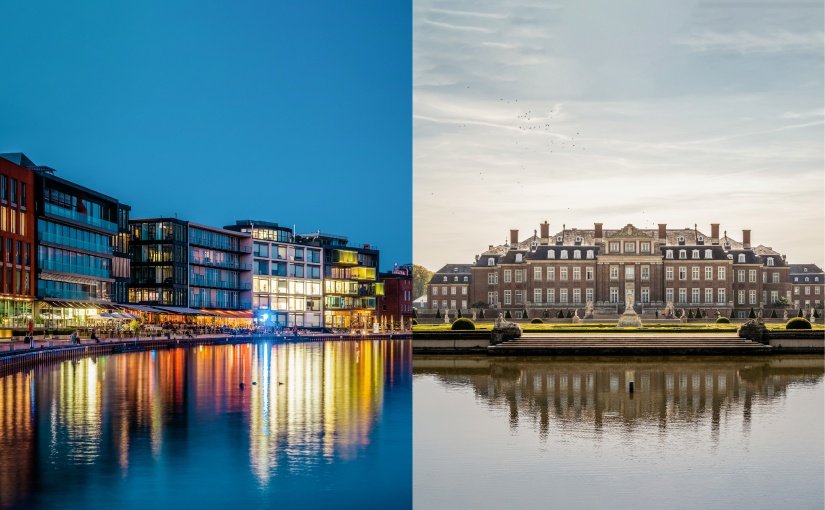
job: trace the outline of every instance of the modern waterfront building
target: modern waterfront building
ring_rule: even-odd
[[[379,251],[377,247],[369,244],[359,246],[351,245],[346,237],[319,233],[302,237],[304,240],[322,246],[324,255],[324,325],[329,328],[355,329],[371,327],[376,320],[377,298],[384,295],[384,285],[378,281]]]
[[[243,234],[252,238],[251,306],[254,320],[257,325],[268,327],[291,328],[295,326],[302,328],[321,328],[323,324],[323,272],[324,262],[323,251],[319,243],[313,243],[296,237],[292,229],[273,222],[254,220],[241,220],[232,225],[227,225],[225,229]]]
[[[123,295],[128,277],[128,266],[126,228],[130,207],[119,203],[117,199],[56,176],[53,168],[37,165],[20,153],[2,156],[30,172],[32,180],[26,180],[34,193],[29,193],[23,181],[11,182],[8,191],[8,215],[3,215],[0,221],[7,220],[9,232],[16,228],[21,236],[25,235],[24,228],[35,232],[36,239],[35,248],[27,247],[26,240],[7,237],[5,241],[5,260],[15,266],[6,268],[6,279],[13,279],[13,288],[24,290],[36,282],[37,305],[33,311],[34,321],[48,327],[85,325],[89,316],[96,316],[98,311],[114,308],[113,301],[118,294]],[[36,259],[36,274],[33,278],[25,268]],[[33,199],[32,206],[21,207]],[[37,219],[32,226],[31,216]],[[0,203],[5,204],[1,193]]]
[[[36,166],[25,155],[18,153],[0,155],[0,328],[25,327],[32,317],[35,298],[35,275],[33,271],[33,253],[36,246],[34,192],[34,174],[28,167]]]
[[[131,247],[132,261],[129,303],[149,306],[160,310],[183,315],[236,318],[251,318],[252,284],[252,240],[249,234],[194,223],[174,218],[131,219]]]
[[[519,240],[518,230],[511,230],[509,243],[493,246],[478,256],[470,269],[468,303],[481,303],[510,312],[515,317],[555,314],[559,310],[582,309],[589,303],[598,311],[605,313],[622,313],[626,295],[631,294],[636,311],[661,312],[670,304],[676,308],[744,318],[753,310],[762,310],[767,315],[791,299],[790,267],[783,256],[768,246],[752,246],[750,230],[743,230],[741,242],[720,234],[719,224],[712,224],[710,236],[700,232],[697,228],[669,229],[662,223],[655,229],[639,229],[630,224],[620,229],[604,229],[600,222],[591,229],[565,228],[551,236],[548,222],[543,222],[530,238]],[[448,272],[460,268],[462,264],[450,264],[435,274],[428,286],[430,308],[458,308],[461,301],[458,292],[453,299],[452,288]]]

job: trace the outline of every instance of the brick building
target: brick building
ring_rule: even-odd
[[[583,307],[589,302],[601,313],[620,313],[624,311],[625,296],[632,295],[636,311],[660,312],[671,302],[676,309],[699,310],[712,316],[716,313],[741,318],[747,317],[752,309],[770,314],[773,308],[782,306],[781,297],[791,301],[790,267],[784,256],[765,245],[752,246],[750,230],[743,230],[741,241],[734,240],[725,232],[720,235],[720,224],[712,224],[709,236],[696,228],[670,229],[662,223],[656,229],[641,229],[629,224],[619,229],[606,229],[598,222],[593,229],[565,228],[551,236],[549,223],[543,222],[530,238],[519,240],[518,230],[511,230],[509,242],[499,246],[491,246],[470,265],[467,281],[468,303],[482,302],[493,308],[510,311],[513,317],[535,317]],[[449,293],[451,271],[464,271],[467,265],[449,264],[433,275],[428,290],[431,308],[455,308],[464,301],[443,293],[446,284]],[[806,305],[802,298],[797,307]]]
[[[789,273],[791,288],[789,301],[791,301],[795,309],[803,308],[809,310],[812,308],[823,309],[823,295],[825,295],[825,271],[814,264],[802,264],[800,265],[791,265],[789,269]]]
[[[454,310],[458,309],[467,310],[470,303],[475,302],[469,300],[472,279],[471,264],[447,264],[433,274],[428,285],[428,292],[429,300],[432,309],[449,309]]]
[[[379,322],[383,324],[399,324],[399,319],[403,320],[406,328],[413,317],[412,306],[412,300],[413,286],[411,265],[400,266],[396,264],[392,271],[379,274],[379,280],[384,286],[384,295],[379,297],[377,314]]]

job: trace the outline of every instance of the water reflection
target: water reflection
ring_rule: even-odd
[[[729,359],[711,358],[524,358],[416,356],[413,361],[415,438],[414,469],[416,507],[449,509],[451,500],[461,501],[461,506],[479,508],[540,508],[545,501],[558,508],[786,508],[823,508],[823,381],[825,370],[822,356]]]
[[[346,342],[217,346],[124,354],[59,363],[0,378],[0,507],[47,506],[68,501],[79,507],[139,507],[154,502],[235,506],[245,503],[258,507],[301,497],[309,488],[338,503],[356,500],[351,488],[332,483],[338,473],[354,478],[367,476],[366,465],[381,467],[386,489],[357,497],[409,507],[411,495],[411,352],[409,342],[395,341]],[[402,425],[380,437],[376,432],[386,419]],[[105,501],[95,496],[96,491],[106,491]]]
[[[597,431],[607,423],[620,423],[627,428],[654,423],[662,429],[676,422],[690,422],[708,416],[713,430],[718,430],[722,414],[741,413],[745,423],[749,423],[753,406],[783,398],[789,385],[815,385],[822,380],[825,370],[821,357],[803,358],[797,357],[725,361],[715,358],[680,361],[644,358],[630,361],[623,359],[610,361],[592,358],[532,359],[514,359],[416,356],[413,366],[415,375],[431,374],[445,384],[470,387],[476,396],[489,406],[508,409],[510,428],[518,427],[520,420],[537,420],[542,437],[547,435],[551,421],[562,427],[572,422],[591,423]],[[633,394],[628,390],[632,381],[634,386]]]

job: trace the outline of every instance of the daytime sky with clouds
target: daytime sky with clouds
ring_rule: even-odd
[[[567,228],[592,229],[595,221],[612,230],[630,223],[645,229],[665,222],[669,228],[694,227],[709,235],[711,223],[719,223],[732,239],[741,240],[743,229],[751,229],[753,245],[767,245],[788,256],[788,262],[823,264],[825,209],[823,65],[823,2],[700,2],[673,0],[658,2],[523,2],[425,0],[413,2],[413,147],[414,261],[434,271],[447,263],[469,263],[490,244],[503,244],[511,228],[520,229],[520,240],[530,236],[542,221],[549,221],[551,234]]]

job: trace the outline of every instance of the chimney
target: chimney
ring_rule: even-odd
[[[743,248],[746,249],[750,249],[751,247],[750,230],[748,229],[743,229],[742,233],[743,243]]]
[[[719,245],[719,225],[721,224],[715,223],[711,225],[711,243],[715,245]]]
[[[666,229],[666,224],[658,224],[658,236],[660,240],[666,240],[667,236]]]
[[[540,240],[541,244],[549,244],[549,223],[546,221],[540,224],[540,234],[541,232]]]
[[[603,224],[601,223],[594,223],[595,231],[594,237],[597,239],[601,239],[603,236],[602,228]]]
[[[517,246],[518,242],[518,230],[516,229],[511,229],[510,232],[510,243],[511,247],[515,248]]]

